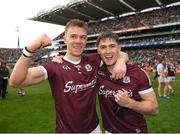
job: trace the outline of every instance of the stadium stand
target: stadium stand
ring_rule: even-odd
[[[92,53],[97,51],[96,42],[97,36],[102,32],[108,29],[113,31],[118,34],[122,45],[122,49],[127,52],[132,60],[140,66],[143,67],[144,62],[148,62],[152,66],[156,65],[156,60],[160,57],[171,58],[177,66],[180,66],[180,56],[179,52],[180,48],[180,4],[172,4],[180,0],[140,0],[142,1],[134,0],[92,0],[76,0],[78,1],[73,1],[64,6],[57,6],[49,11],[38,14],[30,19],[32,20],[64,25],[71,19],[76,18],[81,19],[87,22],[90,28],[88,36],[88,42],[84,53]],[[47,60],[56,53],[63,54],[66,52],[66,46],[64,43],[62,38],[65,32],[61,32],[54,40],[57,44],[55,49],[49,49],[42,52],[34,56],[34,61],[36,61],[36,64],[40,64]],[[7,55],[4,55],[3,59],[14,64],[20,54],[18,50],[9,50],[12,51],[17,51],[16,53],[12,52],[8,53],[10,57],[14,57],[8,60]],[[0,53],[3,54],[3,51],[8,51],[2,49]]]

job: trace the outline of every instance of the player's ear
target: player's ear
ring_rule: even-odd
[[[119,45],[119,49],[121,52],[121,45]]]
[[[66,43],[66,35],[64,35],[63,38],[65,45]]]
[[[97,53],[100,54],[100,52],[98,46],[97,47]]]

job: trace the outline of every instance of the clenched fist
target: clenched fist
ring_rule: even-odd
[[[31,51],[31,52],[35,52],[45,47],[52,45],[51,39],[45,34],[40,35],[38,38],[37,38],[31,43],[27,46],[27,49]]]

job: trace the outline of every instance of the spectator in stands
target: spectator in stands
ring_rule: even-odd
[[[7,67],[5,62],[1,62],[0,71],[0,95],[2,98],[6,98],[7,88],[9,76],[9,69]]]
[[[97,40],[98,52],[105,64],[101,66],[98,72],[99,96],[100,105],[103,123],[103,125],[107,133],[147,133],[147,125],[145,120],[144,115],[154,115],[158,114],[158,105],[155,93],[154,92],[149,78],[144,71],[136,66],[137,65],[127,64],[127,71],[126,75],[123,79],[115,80],[111,80],[110,76],[112,72],[112,69],[117,61],[118,54],[119,48],[119,42],[118,37],[116,34],[109,32],[105,32],[100,35]]]
[[[43,66],[28,68],[29,63],[34,52],[38,51],[41,48],[45,48],[48,44],[52,44],[50,38],[45,34],[41,36],[35,40],[29,45],[23,49],[23,55],[19,59],[16,64],[11,75],[10,80],[10,85],[17,87],[23,87],[35,84],[48,79],[51,87],[53,98],[54,96],[56,111],[56,133],[68,133],[72,132],[91,133],[101,133],[100,129],[98,125],[98,119],[96,111],[96,89],[97,73],[101,60],[98,54],[86,55],[81,55],[86,45],[87,37],[87,33],[88,29],[86,24],[84,22],[75,19],[67,23],[65,30],[64,42],[66,43],[67,47],[67,52],[63,59],[63,64],[53,63],[55,62],[50,62]],[[118,60],[118,66],[115,67],[119,69],[124,72],[117,73],[112,72],[112,78],[118,78],[124,75],[126,69],[124,61],[126,54],[120,53],[120,60]],[[124,68],[119,68],[119,65]]]
[[[89,24],[90,30],[89,34],[96,34],[101,33],[105,30],[108,29],[114,31],[121,31],[129,29],[130,30],[134,28],[143,27],[147,27],[160,24],[165,24],[169,23],[178,22],[180,21],[180,15],[178,14],[180,11],[180,10],[179,6],[173,6],[171,7],[161,8],[157,10],[155,10],[148,12],[141,13],[137,13],[133,15],[129,15],[122,17],[117,17],[114,19],[110,19]]]

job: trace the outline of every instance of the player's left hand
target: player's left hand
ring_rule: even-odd
[[[128,92],[126,90],[122,89],[121,90],[117,90],[119,91],[114,95],[115,99],[115,100],[119,105],[124,107],[128,107],[128,105],[130,102],[130,97],[128,96]]]
[[[119,61],[117,65],[114,66],[111,77],[113,79],[119,79],[123,78],[126,74],[126,68],[127,70],[126,64],[124,60],[120,60],[122,61]]]

